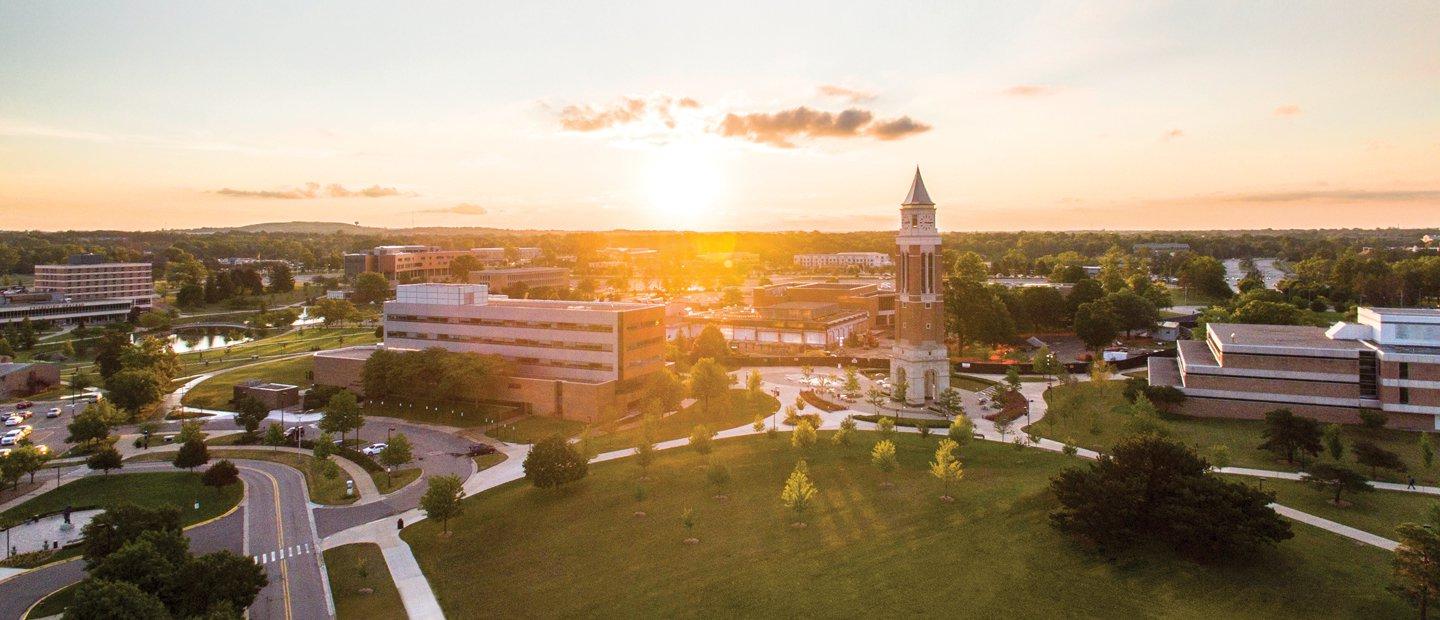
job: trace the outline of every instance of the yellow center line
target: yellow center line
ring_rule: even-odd
[[[247,468],[264,476],[270,480],[274,494],[275,520],[277,536],[279,563],[285,616],[286,620],[291,620],[292,616],[290,588],[288,582],[287,560],[284,559],[285,541],[282,518],[281,503],[281,495],[278,480],[272,475],[262,470],[247,467]]]

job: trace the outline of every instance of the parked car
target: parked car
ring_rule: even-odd
[[[18,428],[8,431],[2,436],[0,436],[0,445],[16,445],[30,434],[28,430],[29,426],[23,426]]]
[[[470,457],[490,454],[497,452],[493,446],[486,444],[478,443],[469,445],[467,453]]]
[[[48,446],[43,444],[39,444],[34,447],[37,453],[42,456],[49,454],[50,450]]]
[[[365,447],[360,451],[367,456],[375,456],[380,454],[388,445],[384,443],[375,443]]]
[[[24,420],[23,418],[17,415],[12,415],[5,418],[4,426],[17,426],[21,424]]]
[[[22,401],[15,404],[15,410],[17,411],[33,407],[33,402],[29,401]]]
[[[60,408],[52,408],[47,411],[46,416],[48,418],[59,418],[62,412]]]
[[[26,411],[18,411],[13,415],[20,417],[22,420],[31,418],[33,415],[33,411],[24,410]]]

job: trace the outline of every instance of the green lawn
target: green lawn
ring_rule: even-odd
[[[294,358],[274,361],[229,371],[211,378],[197,385],[184,395],[182,403],[187,406],[208,409],[233,410],[232,398],[234,386],[248,380],[254,380],[295,385],[306,387],[311,383],[310,374],[314,365],[314,357],[306,355]]]
[[[226,487],[219,492],[200,483],[200,473],[178,472],[120,473],[85,477],[38,496],[0,514],[0,523],[14,522],[34,516],[63,510],[67,505],[75,508],[88,507],[105,507],[125,502],[147,507],[171,505],[182,509],[182,521],[188,525],[218,516],[233,508],[240,500],[243,492],[240,484]],[[200,510],[195,510],[193,506],[196,501],[200,501]]]
[[[550,436],[558,434],[568,438],[577,435],[587,426],[583,422],[548,416],[531,415],[498,425],[487,430],[485,434],[495,439],[509,443],[533,444]]]
[[[699,401],[686,408],[655,423],[653,428],[654,440],[658,442],[690,436],[696,426],[703,424],[716,432],[752,423],[756,415],[769,416],[780,408],[779,400],[768,394],[761,393],[753,399],[745,389],[731,389],[729,406],[715,405],[713,413],[707,415]],[[641,428],[637,426],[630,429],[597,436],[592,439],[592,449],[599,453],[634,447],[641,439]]]
[[[477,473],[485,470],[507,460],[508,456],[504,453],[500,452],[475,456],[473,459],[477,467]]]
[[[789,526],[796,518],[779,503],[780,489],[796,458],[784,440],[755,436],[718,441],[711,458],[728,466],[732,477],[721,500],[707,480],[703,457],[690,450],[663,451],[650,469],[643,500],[635,499],[640,471],[629,458],[593,465],[589,478],[561,490],[537,490],[519,481],[464,499],[465,514],[451,521],[452,537],[441,537],[441,523],[427,520],[403,530],[448,617],[853,617],[870,615],[979,618],[1008,617],[1411,617],[1414,613],[1387,591],[1389,553],[1297,524],[1294,537],[1252,564],[1202,566],[1159,552],[1133,552],[1111,559],[1050,528],[1045,515],[1057,505],[1047,488],[1049,478],[1074,458],[978,441],[961,449],[966,478],[952,489],[955,503],[939,502],[940,488],[924,469],[936,441],[908,434],[897,438],[902,468],[888,490],[867,456],[875,435],[862,432],[848,448],[818,447],[808,461],[819,492],[804,529]],[[681,512],[694,509],[694,531],[682,527]],[[477,550],[484,550],[484,567],[474,565]]]
[[[375,343],[374,330],[366,328],[328,328],[312,326],[299,330],[284,332],[233,346],[228,349],[195,352],[178,355],[182,365],[181,376],[193,375],[260,361],[258,358]]]
[[[459,428],[468,428],[487,425],[515,415],[515,408],[503,405],[490,403],[453,403],[389,402],[363,401],[361,405],[363,415],[395,418],[414,422],[447,426]]]
[[[381,494],[388,494],[404,487],[422,475],[422,469],[416,467],[396,471],[388,475],[384,471],[368,472]]]
[[[379,546],[372,543],[354,543],[340,546],[324,551],[324,559],[334,600],[336,617],[343,620],[349,618],[382,620],[407,618],[400,596],[391,576]]]
[[[38,603],[25,617],[34,619],[45,618],[62,614],[73,600],[75,590],[79,584],[75,583],[52,593]]]
[[[998,382],[983,378],[969,375],[959,374],[952,374],[951,381],[951,387],[961,390],[976,392],[982,391],[998,384]]]
[[[346,482],[352,479],[345,470],[337,465],[334,478],[325,476],[313,457],[309,455],[294,452],[256,448],[212,447],[208,450],[212,463],[224,459],[248,459],[274,462],[292,467],[300,471],[304,476],[311,501],[319,504],[332,505],[350,504],[357,500],[357,496],[345,497]],[[126,461],[172,461],[175,456],[174,452],[140,454]]]
[[[1072,441],[1079,446],[1104,451],[1127,433],[1129,415],[1125,413],[1122,382],[1108,382],[1103,385],[1083,383],[1053,388],[1045,393],[1048,406],[1047,415],[1031,427],[1041,436],[1061,441]],[[1288,471],[1302,471],[1301,464],[1291,464],[1268,451],[1259,449],[1264,425],[1263,421],[1175,416],[1163,423],[1172,436],[1194,446],[1204,455],[1210,454],[1213,446],[1224,445],[1229,448],[1232,466]],[[1433,483],[1440,479],[1440,466],[1428,470],[1424,468],[1418,443],[1419,433],[1389,429],[1369,430],[1353,425],[1345,425],[1342,434],[1347,450],[1344,461],[1367,475],[1371,472],[1353,461],[1348,448],[1355,440],[1367,440],[1399,454],[1420,482]],[[1404,482],[1407,475],[1380,470],[1380,480]]]
[[[1407,521],[1421,523],[1428,522],[1428,512],[1432,506],[1440,504],[1440,499],[1435,496],[1393,491],[1376,491],[1365,493],[1343,493],[1342,500],[1351,504],[1340,508],[1329,502],[1334,492],[1322,492],[1302,482],[1268,479],[1234,476],[1233,479],[1274,492],[1280,504],[1388,538],[1395,539],[1395,526]]]

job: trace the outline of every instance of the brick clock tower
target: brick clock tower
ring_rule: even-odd
[[[918,167],[910,189],[901,207],[901,221],[897,236],[898,254],[896,269],[897,314],[894,345],[890,371],[891,384],[898,387],[903,380],[907,388],[902,398],[907,404],[920,405],[932,400],[950,385],[950,369],[945,339],[945,316],[942,285],[942,268],[939,257],[941,239],[936,224],[936,209],[925,188]]]

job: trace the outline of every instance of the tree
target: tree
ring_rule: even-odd
[[[158,401],[163,396],[161,378],[154,371],[141,369],[126,369],[111,375],[106,381],[106,387],[109,399],[118,407],[128,412],[132,417],[142,409]]]
[[[1226,271],[1224,265],[1214,257],[1202,255],[1194,255],[1180,267],[1178,279],[1181,286],[1193,290],[1203,296],[1215,298],[1227,298],[1231,296],[1232,292],[1225,280]]]
[[[42,453],[33,445],[21,445],[11,450],[9,454],[1,458],[1,463],[14,469],[17,478],[29,474],[30,482],[33,483],[35,474],[50,458],[49,453]]]
[[[269,285],[269,291],[273,293],[282,293],[289,292],[294,290],[295,282],[293,274],[288,264],[282,262],[271,264],[268,270],[270,282]]]
[[[131,583],[86,579],[77,585],[71,602],[64,612],[64,620],[93,620],[126,619],[138,620],[171,617],[160,599]]]
[[[958,446],[955,442],[947,438],[940,441],[935,453],[934,459],[930,464],[930,474],[942,482],[942,498],[949,498],[948,487],[950,483],[959,481],[963,476],[963,469],[961,464],[954,454]]]
[[[659,403],[661,411],[672,411],[677,409],[684,398],[686,389],[684,384],[674,371],[667,368],[651,374],[645,389],[645,398]]]
[[[1340,461],[1344,453],[1344,447],[1342,439],[1342,429],[1340,425],[1332,423],[1325,426],[1322,435],[1322,441],[1326,451],[1333,460]]]
[[[1416,607],[1422,620],[1427,617],[1429,607],[1440,598],[1440,534],[1435,523],[1420,524],[1407,521],[1396,528],[1398,546],[1395,550],[1392,562],[1392,582],[1390,589]]]
[[[218,493],[225,487],[234,484],[239,481],[239,470],[231,461],[222,459],[207,469],[202,476],[201,480],[204,485],[214,487]]]
[[[554,488],[583,478],[587,473],[587,462],[563,437],[556,435],[543,440],[533,446],[525,458],[523,465],[526,478],[539,488]]]
[[[176,594],[167,598],[173,615],[178,618],[233,618],[240,615],[238,611],[250,608],[259,593],[269,582],[263,568],[248,557],[225,551],[219,551],[190,559],[169,589]]]
[[[1421,432],[1418,442],[1422,458],[1422,463],[1427,470],[1433,466],[1435,455],[1435,448],[1430,438],[1430,434],[1426,432]]]
[[[260,424],[269,415],[269,408],[263,403],[249,394],[244,394],[235,400],[236,413],[235,420],[245,431],[247,437],[253,437]]]
[[[389,481],[391,471],[408,463],[413,460],[413,452],[411,443],[405,433],[397,433],[388,439],[386,447],[379,453],[380,461],[387,469],[387,482]]]
[[[937,404],[952,416],[956,416],[963,417],[964,412],[963,405],[963,400],[959,390],[952,387],[947,387],[939,393],[937,400]]]
[[[889,439],[895,434],[895,419],[888,417],[882,417],[877,421],[877,425],[876,429],[882,438]]]
[[[15,351],[12,345],[6,337],[0,335],[0,356],[8,357],[12,357],[15,355]]]
[[[263,439],[264,444],[270,446],[281,446],[286,444],[287,440],[284,429],[279,423],[273,422],[267,425],[265,435]]]
[[[1106,454],[1086,467],[1070,467],[1052,479],[1051,488],[1062,506],[1051,514],[1051,522],[1059,529],[1110,547],[1123,547],[1150,542],[1159,543],[1185,555],[1208,560],[1216,560],[1243,557],[1293,536],[1289,524],[1269,507],[1275,496],[1241,483],[1230,482],[1208,472],[1209,464],[1181,442],[1152,435],[1140,435],[1122,439]]]
[[[806,473],[805,461],[801,460],[789,476],[782,490],[781,498],[785,507],[795,512],[797,518],[802,518],[810,503],[818,491]]]
[[[452,282],[462,283],[469,282],[469,274],[474,271],[484,270],[485,266],[476,256],[469,254],[463,254],[452,259],[449,266],[450,280]]]
[[[729,346],[724,336],[715,325],[707,324],[695,340],[693,352],[697,359],[709,358],[713,360],[724,359],[729,356]]]
[[[811,425],[810,420],[801,418],[796,424],[791,439],[792,447],[803,452],[807,451],[816,444],[817,436],[815,428]]]
[[[123,467],[122,458],[118,451],[112,447],[106,447],[96,451],[87,458],[86,464],[89,469],[96,470],[102,470],[103,473],[108,475],[108,472],[113,469],[119,469]]]
[[[353,304],[349,301],[342,299],[321,298],[316,300],[309,308],[308,313],[313,316],[321,318],[326,325],[332,325],[350,320],[356,316],[358,312]]]
[[[441,519],[443,531],[448,533],[448,520],[461,514],[463,510],[463,505],[460,500],[464,497],[463,482],[457,475],[443,475],[429,478],[428,486],[420,501],[420,507],[426,514],[428,518]]]
[[[969,418],[962,415],[953,419],[948,429],[947,434],[948,439],[957,445],[957,447],[962,446],[969,442],[973,439],[974,427],[973,423]]]
[[[191,441],[198,441],[203,442],[207,436],[203,431],[203,427],[201,422],[197,420],[181,421],[180,429],[175,438],[179,443],[185,443]]]
[[[1398,454],[1385,449],[1370,441],[1358,441],[1353,443],[1351,448],[1358,463],[1371,468],[1372,478],[1377,476],[1379,467],[1402,472],[1408,468]]]
[[[1343,465],[1331,463],[1315,463],[1309,467],[1302,479],[1319,490],[1326,492],[1334,492],[1332,503],[1339,505],[1342,492],[1369,492],[1375,490],[1361,474]]]
[[[655,455],[655,450],[653,442],[646,435],[634,448],[635,451],[636,463],[642,470],[642,476],[648,474],[648,466],[653,463]]]
[[[861,390],[861,386],[856,369],[852,367],[846,367],[844,374],[845,377],[843,387],[843,392],[847,395],[853,397],[859,394]]]
[[[1114,315],[1109,306],[1100,301],[1082,304],[1075,312],[1073,322],[1076,335],[1092,350],[1102,349],[1114,340],[1121,326],[1119,319]]]
[[[1377,430],[1384,427],[1388,418],[1387,414],[1383,411],[1378,409],[1362,409],[1358,412],[1358,416],[1361,421],[1363,427],[1369,430]]]
[[[1289,409],[1282,408],[1269,411],[1264,415],[1265,427],[1261,436],[1266,440],[1258,447],[1286,457],[1287,463],[1294,463],[1297,453],[1304,453],[1313,456],[1321,451],[1321,431],[1318,421],[1294,415]]]
[[[698,425],[694,427],[689,439],[689,445],[698,453],[702,455],[708,455],[712,450],[712,439],[715,433],[704,425]]]
[[[896,448],[894,442],[888,439],[883,439],[875,444],[872,449],[871,458],[872,463],[884,473],[888,474],[898,469],[898,461],[896,457]]]
[[[872,386],[867,392],[865,398],[868,403],[874,407],[877,413],[882,412],[888,399],[887,395],[877,387]]]
[[[192,439],[182,444],[172,463],[176,467],[191,470],[208,462],[209,458],[207,445],[202,441]]]
[[[66,441],[73,444],[92,444],[100,442],[109,436],[110,428],[108,423],[98,411],[93,411],[88,408],[75,416],[67,426],[69,434]]]
[[[352,297],[358,304],[368,304],[382,302],[388,298],[390,293],[390,284],[382,274],[375,272],[364,272],[357,276],[354,283]]]
[[[728,394],[730,379],[729,375],[721,365],[712,358],[707,357],[699,360],[691,369],[690,388],[693,395],[701,400],[703,411],[708,415],[714,412],[713,406],[718,402],[722,402]]]
[[[1021,376],[1016,366],[1011,365],[1007,368],[1004,380],[1004,384],[1009,391],[1018,392],[1021,386]]]
[[[1123,290],[1107,295],[1103,300],[1110,312],[1115,318],[1117,326],[1128,334],[1135,330],[1150,329],[1159,319],[1158,311],[1148,299],[1130,290]]]
[[[356,431],[364,425],[364,419],[354,393],[344,390],[332,396],[326,405],[319,426],[320,430],[338,434],[342,437],[350,431]]]
[[[109,507],[81,528],[87,569],[92,569],[104,559],[129,543],[138,539],[148,532],[173,533],[177,535],[181,532],[180,508],[173,506],[163,506],[155,508],[146,508],[123,502]]]

